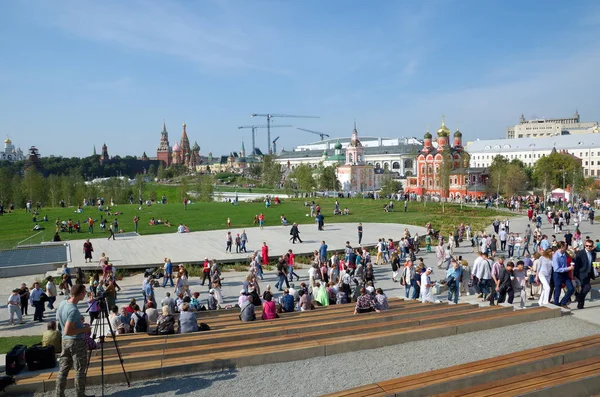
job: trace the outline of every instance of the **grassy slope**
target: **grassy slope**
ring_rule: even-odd
[[[37,335],[35,336],[29,336],[7,337],[0,337],[0,354],[5,354],[9,352],[14,346],[20,344],[28,346],[28,347],[41,342],[41,335]]]
[[[145,207],[140,212],[137,205],[117,205],[113,210],[121,212],[118,218],[120,228],[127,232],[133,230],[132,218],[136,215],[141,217],[138,230],[140,234],[174,233],[178,223],[186,223],[192,231],[219,229],[226,227],[227,217],[231,218],[233,228],[253,227],[254,216],[262,212],[265,216],[265,226],[280,225],[280,214],[285,214],[289,222],[312,223],[312,219],[307,216],[309,208],[304,206],[304,200],[286,200],[282,205],[265,208],[263,203],[241,203],[237,207],[227,203],[196,203],[189,205],[186,212],[180,202]],[[423,226],[428,222],[432,223],[435,229],[440,229],[447,233],[453,225],[457,225],[462,222],[469,223],[476,229],[481,229],[490,223],[496,215],[495,211],[482,208],[465,207],[461,209],[459,205],[447,205],[443,214],[441,204],[429,203],[425,206],[421,203],[410,202],[408,212],[403,212],[402,203],[396,203],[396,212],[388,213],[383,212],[384,201],[379,201],[360,199],[344,199],[340,201],[341,208],[348,207],[352,214],[348,216],[332,216],[335,199],[320,199],[316,202],[321,205],[325,218],[325,223],[342,222],[358,223],[365,222],[401,223]],[[61,233],[63,240],[83,239],[88,237],[86,219],[90,215],[97,220],[94,237],[101,234],[98,224],[102,213],[93,208],[86,207],[83,214],[74,214],[74,208],[43,208],[40,212],[41,217],[48,214],[49,222],[39,224],[47,229],[29,242],[34,243],[51,240],[54,233],[54,222],[57,218],[79,220],[85,233],[73,234]],[[31,229],[34,225],[29,214],[23,210],[19,210],[14,213],[0,217],[0,248],[8,248],[35,234]],[[169,220],[173,227],[169,228],[161,225],[151,226],[148,223],[151,217]]]

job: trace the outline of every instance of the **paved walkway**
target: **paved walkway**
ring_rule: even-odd
[[[116,240],[108,240],[107,237],[91,239],[94,249],[94,265],[86,265],[82,248],[84,241],[75,241],[71,243],[72,267],[96,266],[101,253],[105,253],[117,268],[121,268],[162,265],[164,257],[169,257],[175,263],[200,263],[206,257],[223,262],[245,262],[253,250],[260,250],[263,242],[267,242],[270,257],[279,257],[292,248],[296,254],[309,254],[319,247],[322,240],[326,241],[330,251],[343,249],[347,240],[354,246],[358,245],[357,224],[353,223],[325,224],[325,231],[318,231],[316,225],[300,225],[300,237],[304,243],[291,245],[289,231],[292,226],[273,226],[262,229],[256,227],[245,229],[248,237],[247,249],[248,253],[235,254],[235,244],[231,254],[225,252],[227,230],[231,231],[234,239],[237,233],[242,233],[243,229],[230,229],[185,233],[174,233],[139,236],[116,236]],[[424,234],[425,228],[410,225],[387,223],[363,223],[364,235],[362,243],[366,245],[374,245],[381,237],[399,239],[406,227],[413,233]]]

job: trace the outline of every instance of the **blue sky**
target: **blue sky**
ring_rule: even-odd
[[[316,115],[321,119],[278,119],[273,122],[326,132],[333,136],[349,136],[354,117],[361,135],[395,137],[422,136],[428,126],[435,131],[443,113],[450,129],[460,128],[467,140],[503,137],[506,126],[517,123],[521,112],[527,117],[568,117],[578,109],[584,121],[600,121],[600,5],[597,1],[435,0],[413,1],[355,0],[239,1],[214,0],[190,1],[0,1],[0,134],[24,149],[35,144],[43,155],[85,156],[106,141],[110,154],[155,155],[164,118],[173,144],[181,135],[181,123],[187,122],[189,138],[201,145],[201,154],[223,154],[239,149],[243,138],[249,148],[250,130],[239,130],[235,127],[265,121],[250,118],[251,112]],[[284,128],[273,131],[273,137],[281,135],[278,146],[287,148],[319,139],[316,135]],[[259,131],[256,146],[266,148],[266,130]]]

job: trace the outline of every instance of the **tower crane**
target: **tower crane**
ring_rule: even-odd
[[[317,131],[315,131],[307,129],[301,128],[296,128],[299,130],[304,131],[318,135],[320,135],[322,142],[324,139],[324,137],[331,137],[328,134]]]
[[[268,113],[264,114],[260,113],[254,113],[250,116],[255,117],[266,117],[267,121],[267,132],[268,154],[272,154],[271,146],[270,131],[271,126],[270,124],[272,118],[320,118],[317,116],[293,115],[279,114],[272,114]]]
[[[280,138],[279,136],[277,137],[272,141],[273,153],[276,154],[277,154],[276,145],[277,140]]]
[[[270,128],[266,125],[251,125],[247,126],[238,126],[238,129],[248,129],[248,128],[252,130],[252,146],[251,155],[255,155],[255,151],[256,147],[255,142],[255,130],[259,128]],[[286,127],[294,127],[291,125],[273,125],[269,127],[271,128]]]

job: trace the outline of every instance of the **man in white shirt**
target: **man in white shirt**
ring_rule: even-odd
[[[423,303],[428,302],[435,303],[439,303],[440,301],[433,298],[432,290],[433,285],[430,276],[434,270],[430,267],[428,267],[425,272],[421,275],[422,302]]]
[[[183,225],[184,224],[179,224],[177,231],[179,233],[184,233],[185,229]]]
[[[507,233],[504,228],[498,233],[498,234],[500,242],[500,249],[501,251],[505,251],[506,249]]]

